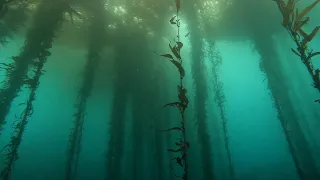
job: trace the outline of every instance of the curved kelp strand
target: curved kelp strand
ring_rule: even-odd
[[[296,49],[291,48],[291,51],[301,59],[302,63],[306,66],[309,73],[312,78],[313,82],[313,87],[317,89],[320,93],[320,69],[315,69],[313,64],[312,59],[320,54],[320,52],[314,52],[313,48],[309,47],[308,45],[315,37],[320,29],[320,26],[315,27],[310,33],[306,33],[302,28],[310,21],[310,17],[306,17],[307,13],[309,13],[316,5],[320,3],[320,0],[316,0],[310,5],[306,7],[303,11],[299,12],[299,8],[296,8],[296,0],[288,0],[286,4],[283,0],[274,0],[277,4],[279,9],[282,14],[282,23],[283,27],[287,30],[292,39],[296,45]],[[320,178],[320,172],[317,167],[316,162],[312,155],[310,145],[302,131],[300,124],[296,119],[291,119],[287,121],[281,121],[280,118],[284,119],[283,116],[279,116],[279,118],[287,140],[291,154],[299,176],[302,180],[306,179],[311,180]],[[276,107],[281,110],[281,104],[276,103]],[[320,98],[314,101],[316,102],[320,102]]]
[[[230,176],[232,180],[236,180],[234,169],[229,143],[228,129],[227,124],[228,126],[228,120],[226,115],[224,103],[226,102],[225,95],[223,91],[223,84],[220,79],[219,72],[218,74],[219,68],[221,64],[221,57],[219,53],[215,48],[216,47],[212,47],[210,51],[211,55],[210,54],[210,58],[214,59],[212,61],[212,72],[214,88],[215,93],[214,96],[215,103],[217,104],[220,112],[220,116],[222,121],[222,126],[224,141],[224,146],[227,154],[227,158],[228,162]]]
[[[76,112],[74,115],[75,120],[74,121],[74,126],[69,136],[68,150],[67,159],[66,180],[71,180],[76,178],[76,174],[81,146],[82,135],[83,133],[83,128],[86,112],[86,105],[89,97],[90,97],[93,86],[94,77],[95,75],[95,71],[98,65],[100,58],[99,53],[102,49],[103,45],[100,40],[101,40],[101,35],[105,34],[104,30],[103,23],[98,17],[100,16],[95,16],[92,21],[93,21],[92,26],[90,33],[90,45],[87,60],[84,71],[83,76],[83,81],[80,89],[78,92],[78,97],[76,105],[75,103]]]
[[[40,56],[50,55],[49,51],[43,51],[52,48],[52,42],[56,31],[59,27],[64,18],[64,12],[68,10],[70,6],[69,1],[65,0],[58,0],[56,1],[45,1],[40,4],[37,9],[34,15],[34,21],[33,25],[27,34],[24,46],[21,50],[20,55],[12,58],[14,62],[8,66],[10,66],[9,71],[6,72],[6,80],[0,90],[0,129],[5,123],[5,119],[9,111],[11,106],[11,102],[15,99],[24,83],[24,78],[28,72],[29,66],[33,64],[35,60]]]
[[[177,131],[181,133],[180,141],[175,142],[176,148],[172,149],[167,149],[168,152],[175,153],[180,154],[171,160],[170,165],[171,170],[173,170],[173,163],[174,163],[183,168],[183,175],[177,175],[174,171],[173,173],[176,177],[184,180],[188,180],[188,171],[187,154],[187,150],[190,145],[186,138],[185,119],[185,111],[188,106],[189,102],[187,96],[187,91],[183,84],[183,80],[185,75],[184,69],[182,65],[183,61],[181,56],[180,51],[184,44],[180,40],[180,21],[179,16],[180,4],[180,0],[176,0],[176,7],[177,11],[176,15],[170,19],[170,23],[177,26],[178,31],[177,36],[177,40],[173,46],[172,46],[170,42],[169,46],[171,53],[159,55],[166,58],[176,67],[179,72],[180,81],[180,85],[178,85],[178,101],[166,104],[164,107],[172,106],[177,107],[180,113],[181,117],[180,126],[170,128],[163,131]]]
[[[320,0],[315,0],[312,4],[307,7],[301,12],[295,6],[296,0],[288,0],[286,4],[283,0],[272,0],[276,2],[282,14],[283,19],[282,24],[284,27],[286,29],[297,46],[296,49],[291,48],[291,50],[295,55],[299,56],[301,60],[306,67],[314,82],[313,86],[320,92],[320,69],[315,69],[315,68],[312,62],[312,58],[316,56],[320,55],[320,51],[315,52],[312,48],[307,45],[313,40],[320,29],[320,25],[316,26],[309,34],[302,29],[310,20],[310,17],[306,17],[307,13],[311,11],[316,5],[320,3]],[[320,99],[315,101],[320,103]]]
[[[32,115],[34,111],[33,107],[33,103],[35,100],[36,95],[36,91],[38,87],[40,78],[43,73],[43,66],[47,58],[47,56],[41,56],[40,58],[39,56],[37,63],[33,65],[35,69],[34,72],[35,73],[33,78],[26,78],[27,85],[31,90],[26,106],[23,112],[20,117],[20,121],[16,121],[17,123],[15,126],[14,131],[11,137],[10,143],[3,148],[2,150],[7,150],[4,166],[4,168],[1,172],[0,176],[2,180],[9,180],[10,178],[11,173],[13,169],[14,163],[18,158],[19,157],[18,152],[27,123],[28,125],[28,120]]]

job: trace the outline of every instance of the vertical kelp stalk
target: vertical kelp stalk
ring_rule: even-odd
[[[192,47],[192,73],[194,81],[195,89],[195,117],[198,128],[197,132],[198,136],[198,141],[200,145],[200,154],[202,162],[203,179],[214,179],[215,174],[214,171],[214,167],[213,163],[212,154],[213,149],[210,140],[210,136],[208,132],[207,118],[206,106],[206,102],[208,97],[206,77],[205,74],[205,66],[204,62],[205,58],[202,44],[203,43],[199,35],[195,31],[191,31],[190,35]],[[194,30],[193,26],[191,29]]]
[[[236,179],[232,159],[231,153],[229,145],[228,129],[227,126],[228,120],[226,116],[225,108],[224,103],[226,102],[225,97],[223,90],[223,84],[220,79],[218,71],[219,71],[219,67],[221,64],[221,57],[219,53],[218,52],[214,52],[214,48],[212,48],[210,58],[213,58],[212,62],[213,66],[212,65],[213,81],[215,94],[214,95],[215,103],[217,103],[219,109],[222,122],[222,126],[224,141],[224,145],[226,150],[228,161],[229,171],[231,178],[231,179],[235,180]]]
[[[147,142],[150,144],[147,140],[148,136],[147,137],[146,129],[144,125],[145,124],[144,120],[146,120],[149,114],[145,113],[145,109],[149,109],[148,104],[144,103],[147,101],[144,98],[151,97],[148,95],[144,97],[141,103],[141,101],[140,96],[135,94],[136,95],[132,102],[133,102],[133,120],[132,129],[133,139],[132,143],[133,147],[133,158],[132,162],[133,172],[132,180],[135,180],[144,179],[144,176],[145,170],[141,170],[141,167],[146,158],[145,158],[147,153],[146,152],[144,148],[145,142]],[[153,172],[152,166],[148,166],[150,167],[149,171]]]
[[[270,36],[259,36],[255,35],[254,38],[255,48],[261,56],[260,69],[261,67],[262,72],[265,72],[267,77],[268,82],[268,86],[271,92],[274,103],[274,106],[277,111],[277,115],[279,120],[286,139],[291,156],[296,169],[297,173],[301,180],[315,180],[319,179],[319,173],[318,175],[316,164],[311,151],[310,145],[299,123],[299,119],[293,106],[290,97],[288,93],[289,92],[288,85],[286,78],[282,71],[278,58],[277,58],[274,44]]]
[[[318,179],[317,176],[317,172],[315,162],[312,156],[309,144],[301,127],[299,123],[299,119],[292,104],[291,100],[288,93],[289,91],[285,76],[282,71],[277,57],[271,37],[267,36],[260,37],[254,38],[255,48],[259,53],[261,57],[260,67],[262,71],[266,73],[267,78],[268,82],[268,86],[271,92],[274,103],[274,106],[277,111],[277,115],[279,120],[287,142],[289,151],[296,169],[298,175],[300,179],[315,180],[314,178]]]
[[[105,42],[103,38],[101,38],[105,35],[104,22],[104,9],[100,10],[99,6],[100,7],[104,7],[100,3],[90,2],[93,4],[97,4],[98,6],[92,10],[94,13],[92,18],[92,22],[90,31],[89,48],[88,52],[87,61],[84,68],[83,79],[81,87],[78,92],[77,103],[73,106],[76,108],[76,112],[74,115],[74,126],[69,136],[67,156],[67,160],[66,175],[65,180],[71,180],[76,179],[76,175],[78,164],[79,157],[81,149],[81,144],[83,131],[83,127],[86,113],[86,108],[87,102],[90,96],[93,87],[93,83],[95,76],[95,71],[98,65],[101,58],[99,54],[104,46]]]
[[[195,114],[194,118],[197,125],[197,140],[200,144],[199,148],[200,152],[201,161],[202,179],[212,179],[216,178],[216,174],[214,164],[214,149],[212,145],[211,140],[209,133],[209,129],[207,123],[208,118],[207,113],[206,103],[208,98],[208,86],[207,82],[205,66],[204,61],[205,61],[204,50],[204,43],[203,38],[198,30],[199,22],[197,11],[192,1],[188,1],[186,5],[186,13],[188,21],[188,25],[190,30],[190,35],[189,35],[191,47],[191,52],[192,56],[191,67],[193,82],[195,89],[195,95],[194,99],[195,103]]]
[[[155,66],[153,61],[150,61],[151,52],[146,48],[148,43],[147,36],[145,36],[145,32],[138,31],[137,33],[131,34],[130,41],[133,42],[134,47],[131,47],[129,53],[133,63],[127,73],[131,75],[127,81],[135,82],[130,87],[130,93],[132,105],[132,124],[131,128],[132,138],[132,152],[131,156],[132,166],[132,179],[134,180],[145,179],[143,178],[149,179],[154,177],[158,167],[160,167],[162,160],[157,154],[155,160],[153,157],[154,150],[157,151],[160,149],[155,149],[155,146],[159,146],[159,139],[154,139],[154,136],[150,136],[150,134],[155,134],[150,126],[154,126],[152,121],[148,120],[152,116],[152,112],[156,104],[153,102],[159,102],[159,82],[155,77],[160,74],[155,73]],[[145,162],[157,162],[150,165],[147,172],[142,166],[145,166]]]
[[[1,172],[0,176],[2,180],[9,180],[10,178],[11,173],[13,169],[14,163],[19,157],[18,153],[19,147],[22,141],[22,139],[28,120],[32,115],[34,111],[33,108],[33,103],[35,100],[36,95],[36,91],[38,87],[40,78],[43,73],[43,68],[45,61],[46,63],[47,58],[50,54],[47,50],[43,49],[42,49],[37,61],[35,59],[33,64],[34,65],[32,65],[35,70],[33,70],[34,74],[34,78],[27,78],[26,77],[25,82],[30,90],[31,90],[27,103],[19,104],[21,105],[25,104],[26,106],[24,110],[19,119],[21,119],[16,121],[15,120],[16,125],[9,144],[5,146],[3,150],[8,148],[8,152],[6,154],[5,162],[5,166],[3,170]]]
[[[11,106],[11,102],[13,101],[20,91],[22,86],[25,84],[25,77],[31,64],[36,63],[36,59],[42,56],[50,55],[50,53],[47,50],[51,48],[55,32],[61,24],[64,18],[64,12],[73,12],[69,4],[69,0],[58,0],[56,1],[46,1],[41,3],[38,7],[33,19],[34,21],[32,28],[28,31],[24,46],[21,51],[19,57],[12,57],[13,63],[9,64],[5,64],[8,68],[6,76],[6,80],[0,90],[0,129],[5,123],[5,119],[9,111]],[[42,54],[44,53],[49,53],[49,54]]]
[[[308,12],[318,4],[320,0],[316,0],[315,2],[299,13],[298,9],[295,11],[295,0],[288,0],[287,4],[282,0],[275,0],[283,16],[283,20],[282,24],[287,30],[293,40],[298,47],[295,49],[291,48],[292,52],[298,56],[299,56],[301,60],[307,68],[309,73],[311,76],[314,82],[313,86],[320,92],[320,69],[314,69],[312,62],[312,58],[320,54],[320,52],[313,52],[312,48],[308,47],[308,43],[311,42],[316,35],[320,28],[320,26],[315,27],[309,35],[301,28],[310,21],[310,17],[305,17]],[[315,101],[320,102],[320,99]]]
[[[119,179],[121,179],[121,161],[124,149],[123,150],[124,144],[124,132],[125,118],[125,114],[123,111],[126,107],[125,103],[127,102],[127,93],[125,89],[121,86],[123,82],[121,82],[117,81],[115,86],[116,86],[115,92],[113,100],[113,105],[111,113],[109,133],[110,135],[108,144],[107,148],[108,148],[107,152],[106,165],[106,173],[107,175],[106,180]]]
[[[128,101],[128,91],[129,89],[127,83],[130,75],[127,64],[133,61],[127,61],[129,55],[131,54],[126,51],[130,50],[127,43],[122,42],[128,42],[125,36],[121,36],[124,34],[122,28],[117,32],[116,37],[120,44],[116,45],[115,69],[116,76],[114,86],[114,92],[113,96],[111,113],[110,117],[108,134],[109,132],[109,140],[107,144],[106,161],[106,180],[118,179],[121,180],[121,160],[123,156],[124,149],[124,135],[125,131],[124,129],[126,122],[125,114],[126,104]]]
[[[320,52],[313,52],[313,49],[308,47],[308,43],[315,37],[320,28],[318,25],[309,35],[301,28],[310,21],[310,17],[305,17],[308,12],[318,4],[320,0],[317,0],[312,4],[299,13],[299,10],[295,6],[296,1],[292,0],[288,0],[287,4],[282,0],[274,0],[277,4],[282,14],[283,18],[282,24],[286,29],[297,46],[296,50],[292,48],[291,49],[293,53],[300,57],[301,60],[305,65],[314,82],[313,86],[320,92],[320,69],[315,70],[311,60],[315,56],[320,55]],[[298,122],[287,122],[289,121],[281,122],[282,126],[284,130],[294,162],[298,172],[300,179],[305,180],[315,180],[320,178],[320,172],[317,168],[316,163],[310,149],[308,141],[306,139]],[[277,105],[280,110],[282,105],[276,103],[276,107]],[[288,128],[295,130],[296,131],[291,132]],[[320,102],[319,99],[314,102]]]
[[[164,168],[165,156],[162,150],[165,144],[161,134],[154,130],[153,132],[154,138],[152,139],[154,146],[154,159],[156,162],[155,169],[156,167],[156,180],[161,180],[166,179],[166,172]],[[153,102],[160,102],[166,98],[167,92],[161,94],[164,90],[163,91],[162,87],[166,87],[166,84],[165,79],[161,74],[160,72],[155,74],[155,79],[153,79],[153,83],[149,83],[149,86],[154,85],[151,90],[151,96],[146,97],[146,100],[151,100],[153,101],[147,103],[151,103],[149,107],[154,107],[156,104]],[[165,112],[161,114],[159,118],[153,118],[152,126],[155,127],[163,127],[167,123],[169,124],[168,120],[168,116],[169,114]],[[155,69],[149,69],[149,70],[153,71],[149,73],[155,73]]]
[[[182,133],[182,137],[180,137],[180,141],[175,143],[177,149],[166,149],[170,152],[176,153],[180,153],[180,155],[170,161],[170,167],[172,171],[172,161],[175,161],[179,166],[183,168],[183,174],[181,177],[173,172],[176,177],[184,180],[188,180],[188,171],[187,154],[187,150],[189,147],[189,143],[186,138],[185,119],[185,111],[188,106],[189,101],[186,95],[187,91],[183,84],[183,79],[185,75],[184,69],[182,65],[183,61],[180,55],[181,49],[183,47],[183,43],[180,40],[180,23],[179,14],[180,4],[180,0],[176,0],[176,7],[177,11],[175,17],[171,18],[170,23],[177,26],[177,38],[176,45],[172,46],[169,42],[169,47],[171,51],[174,56],[168,54],[159,55],[166,58],[178,69],[180,76],[180,85],[178,85],[178,101],[166,104],[164,107],[171,106],[176,106],[179,110],[181,117],[181,122],[180,126],[171,128],[163,131],[169,131],[176,130]]]

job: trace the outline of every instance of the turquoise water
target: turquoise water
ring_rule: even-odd
[[[236,180],[295,180],[299,178],[282,129],[274,103],[274,98],[268,86],[268,78],[259,66],[261,59],[259,52],[254,49],[253,42],[248,38],[242,41],[220,40],[215,42],[215,49],[221,54],[222,62],[218,69],[219,79],[223,84],[223,92],[226,100],[224,104],[227,122],[230,149]],[[53,43],[52,54],[43,68],[47,71],[41,77],[34,104],[34,112],[27,125],[19,151],[19,158],[15,163],[11,180],[43,179],[52,180],[65,179],[66,158],[70,129],[74,126],[73,119],[78,90],[82,83],[87,51],[85,47],[76,47],[61,43]],[[76,178],[80,180],[91,179],[98,180],[106,179],[106,153],[108,148],[110,120],[116,83],[115,51],[111,45],[103,49],[101,54],[103,58],[95,71],[95,78],[91,96],[87,103],[79,163]],[[286,78],[287,90],[283,89],[277,90],[286,92],[290,99],[290,103],[298,117],[299,124],[310,145],[318,169],[320,172],[320,120],[320,105],[313,101],[319,98],[319,92],[311,86],[312,81],[306,69],[298,57],[291,52],[290,48],[294,46],[284,29],[282,33],[272,36],[281,70]],[[207,56],[204,58],[204,69],[208,86],[208,96],[205,104],[207,119],[207,127],[213,152],[214,171],[218,179],[229,179],[227,161],[223,144],[220,119],[217,105],[214,101],[214,93],[211,57]],[[192,65],[190,56],[192,45],[189,38],[185,37],[181,40],[186,43],[183,51],[186,74],[185,82],[188,92],[190,103],[187,114],[188,127],[195,127],[189,133],[191,146],[189,155],[191,179],[200,180],[202,167],[199,151],[200,145],[197,140],[196,124],[193,115],[197,111],[194,104],[195,90],[192,74]],[[135,134],[129,129],[135,123],[132,113],[136,93],[131,88],[127,87],[131,93],[125,104],[121,113],[125,114],[126,124],[123,143],[124,147],[122,162],[122,173],[123,179],[132,179],[132,156],[133,149],[131,139]],[[142,157],[139,177],[144,180],[156,178],[156,155],[148,143],[155,141],[152,133],[140,139],[147,140],[143,145],[145,149],[138,157]],[[5,146],[9,141],[13,130],[12,124],[24,108],[18,104],[26,102],[30,91],[24,87],[13,102],[0,138],[0,147]],[[1,62],[9,62],[8,57],[18,54],[25,40],[23,36],[17,35],[11,42],[0,49]],[[141,125],[141,132],[145,128],[150,131],[149,122],[154,114],[163,113],[159,110],[163,103],[158,101],[149,110],[144,120],[146,125]],[[177,79],[170,78],[167,85],[168,93],[162,101],[175,99]],[[159,65],[158,75],[170,76],[174,77],[178,75],[170,63]],[[315,49],[320,49],[320,36],[317,36],[310,45]],[[316,18],[320,9],[320,5],[309,15]],[[313,59],[316,67],[320,67],[320,56]],[[315,27],[317,23],[314,19],[306,28]],[[0,70],[0,81],[5,80],[4,72]],[[132,78],[129,86],[140,80]],[[152,61],[163,61],[154,55]],[[206,46],[207,51],[214,47]],[[164,156],[165,162],[170,157]],[[188,28],[184,23],[182,29]],[[164,146],[163,154],[167,153]],[[166,163],[163,167],[170,168]]]

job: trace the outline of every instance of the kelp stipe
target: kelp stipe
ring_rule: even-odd
[[[33,17],[33,26],[29,29],[27,33],[26,38],[24,45],[21,50],[20,54],[16,57],[12,57],[13,62],[7,65],[8,69],[6,73],[6,79],[2,86],[0,90],[0,128],[5,124],[5,119],[11,107],[11,103],[17,96],[20,91],[22,86],[26,83],[26,77],[30,66],[34,64],[41,63],[37,59],[48,54],[49,55],[47,50],[52,47],[53,37],[54,39],[56,31],[60,26],[64,19],[64,12],[70,12],[70,2],[66,0],[59,0],[55,1],[49,1],[41,2],[36,11]]]
[[[320,26],[316,26],[310,35],[306,34],[301,28],[307,23],[309,22],[310,18],[305,16],[308,12],[320,2],[320,0],[317,0],[312,4],[306,8],[300,13],[296,7],[295,9],[295,0],[288,0],[286,4],[283,0],[272,0],[276,2],[282,14],[283,19],[282,24],[288,32],[296,45],[296,49],[291,48],[291,51],[299,57],[306,67],[314,82],[314,87],[320,91],[320,79],[319,75],[320,70],[318,69],[315,70],[311,61],[312,58],[320,54],[320,52],[313,52],[313,50],[308,47],[308,43],[313,39],[320,28]],[[279,114],[279,118],[284,131],[291,155],[298,174],[299,178],[303,180],[318,180],[320,177],[320,173],[313,155],[310,151],[310,147],[307,145],[309,144],[301,130],[299,123],[293,119],[293,121],[282,121],[285,119],[283,115]],[[277,109],[281,111],[283,109],[280,103],[275,103]],[[292,129],[296,130],[292,133]],[[291,130],[288,129],[290,126]],[[290,123],[288,127],[288,123]]]
[[[50,6],[47,2],[45,4],[41,4],[34,16],[35,21],[33,27],[28,32],[24,46],[21,50],[20,55],[12,57],[13,62],[10,66],[9,71],[7,71],[7,76],[8,80],[5,85],[5,89],[0,92],[0,99],[3,106],[0,106],[0,113],[5,113],[0,115],[0,125],[4,125],[4,119],[9,110],[12,101],[17,95],[23,85],[25,85],[31,91],[28,98],[27,102],[18,105],[27,105],[18,120],[14,122],[15,128],[10,141],[2,150],[7,150],[4,166],[1,172],[0,177],[3,180],[9,180],[13,167],[15,161],[18,160],[18,152],[19,148],[25,128],[28,122],[29,117],[31,117],[33,113],[33,103],[35,99],[35,95],[39,84],[39,79],[44,72],[43,67],[51,53],[48,51],[51,47],[55,32],[63,20],[63,15],[65,8],[64,6],[60,9],[61,5],[67,6],[69,4],[62,4],[63,1],[55,2]],[[30,77],[28,71],[31,65],[33,75]],[[48,7],[54,9],[54,11],[49,11]],[[48,15],[52,15],[44,18],[44,15]],[[48,25],[48,20],[50,25]]]
[[[178,101],[169,103],[163,106],[165,107],[172,106],[177,107],[181,115],[181,119],[180,126],[171,128],[164,130],[159,130],[164,132],[175,131],[180,131],[182,136],[178,142],[175,142],[176,148],[174,149],[167,149],[168,153],[169,152],[181,154],[170,160],[170,169],[173,170],[172,167],[173,163],[175,163],[179,166],[183,168],[183,175],[178,175],[173,172],[174,176],[181,179],[186,180],[188,179],[188,171],[187,154],[187,150],[190,146],[188,141],[186,140],[185,117],[185,111],[188,106],[189,102],[187,96],[187,91],[183,84],[183,80],[185,75],[184,69],[182,65],[183,61],[180,55],[181,49],[183,47],[183,43],[180,40],[180,21],[179,16],[180,4],[180,0],[176,0],[176,15],[170,19],[170,24],[177,26],[177,40],[173,46],[169,42],[169,46],[171,53],[161,55],[159,56],[163,57],[167,59],[176,67],[179,72],[180,81],[180,85],[178,85]]]
[[[27,102],[19,104],[19,106],[24,105],[26,106],[24,110],[20,116],[17,121],[14,122],[14,131],[11,137],[10,143],[1,150],[5,150],[9,151],[5,154],[6,158],[5,157],[4,167],[1,172],[0,176],[2,180],[9,180],[15,161],[18,160],[18,152],[26,126],[28,123],[29,118],[33,115],[33,102],[35,101],[36,93],[39,84],[39,80],[41,76],[44,72],[43,67],[47,59],[51,54],[48,50],[52,47],[51,41],[52,43],[53,34],[47,34],[41,38],[41,42],[36,48],[31,50],[30,47],[32,45],[38,40],[35,36],[40,25],[36,21],[34,27],[28,32],[29,38],[28,36],[25,42],[25,46],[22,50],[20,56],[16,56],[12,57],[13,62],[10,71],[6,71],[10,79],[13,75],[15,78],[19,78],[19,84],[14,84],[16,88],[15,93],[17,94],[21,87],[21,86],[25,85],[29,90],[30,88],[30,93]],[[28,75],[29,66],[31,66],[33,75]],[[27,61],[26,57],[31,58]],[[50,29],[49,31],[54,31],[54,29]],[[26,69],[18,69],[24,67]],[[32,54],[34,56],[27,56]],[[37,11],[41,13],[41,10]],[[36,17],[41,14],[37,14]]]
[[[295,0],[288,0],[287,4],[282,0],[272,0],[276,2],[282,14],[283,19],[282,24],[287,30],[297,46],[296,49],[291,48],[292,52],[298,56],[299,56],[301,60],[305,65],[314,82],[313,86],[320,92],[320,69],[314,69],[312,62],[312,58],[320,54],[320,52],[313,52],[312,48],[308,47],[308,43],[312,41],[320,29],[320,26],[315,27],[309,35],[301,28],[305,25],[310,21],[310,17],[305,17],[307,13],[311,11],[320,1],[320,0],[317,0],[309,6],[305,8],[302,12],[299,12],[298,8],[294,8],[296,3]],[[320,99],[315,101],[320,103]]]
[[[232,180],[236,180],[235,172],[234,169],[234,165],[231,153],[229,141],[228,124],[228,118],[227,118],[225,105],[226,101],[225,94],[223,91],[223,84],[220,78],[220,73],[218,72],[220,67],[222,63],[222,58],[220,54],[216,49],[215,45],[213,42],[209,42],[212,47],[210,51],[209,50],[212,66],[212,76],[215,94],[214,92],[214,99],[215,103],[217,103],[220,113],[223,135],[224,142],[224,146],[226,151],[228,163],[228,168],[230,177]]]
[[[13,169],[14,162],[19,159],[18,154],[19,146],[20,146],[26,125],[28,124],[28,119],[32,116],[34,111],[33,108],[33,103],[35,100],[37,87],[38,87],[40,78],[43,73],[43,67],[46,60],[49,55],[46,55],[42,57],[39,57],[39,63],[34,65],[34,74],[33,78],[27,79],[28,83],[27,85],[30,89],[31,91],[28,98],[27,103],[22,103],[18,105],[24,105],[26,106],[24,110],[17,121],[14,122],[14,131],[11,137],[10,143],[1,150],[8,149],[8,152],[4,155],[6,156],[5,160],[5,168],[1,171],[0,178],[3,180],[8,180],[10,179],[10,175]]]
[[[70,132],[69,137],[67,153],[67,160],[65,180],[72,180],[76,179],[79,157],[81,149],[81,144],[83,133],[83,129],[86,113],[87,103],[92,93],[94,78],[95,80],[95,72],[101,59],[100,53],[104,47],[105,43],[102,38],[106,33],[104,27],[104,19],[102,18],[105,14],[101,1],[92,1],[86,6],[88,7],[91,5],[94,7],[87,8],[92,12],[93,16],[90,20],[91,22],[89,33],[89,42],[87,60],[84,69],[82,81],[81,86],[78,91],[78,95],[75,106],[76,110],[73,116],[74,120],[73,123],[73,127]]]

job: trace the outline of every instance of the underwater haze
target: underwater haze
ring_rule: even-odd
[[[291,0],[72,0],[0,0],[0,180],[235,180],[320,180],[320,31],[320,24],[317,18],[320,14],[320,0],[295,1]]]

